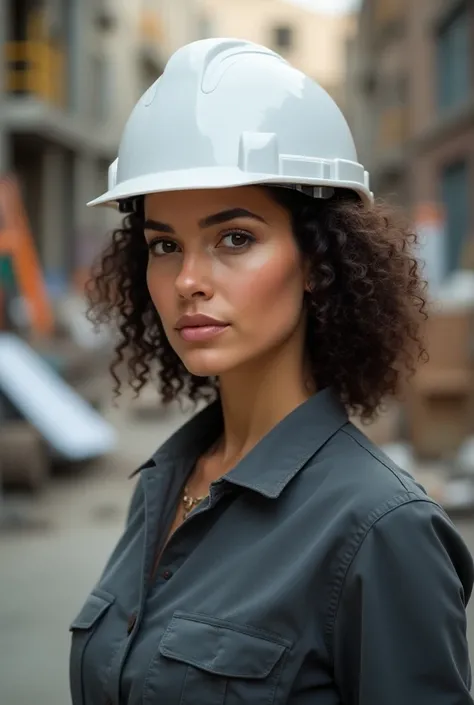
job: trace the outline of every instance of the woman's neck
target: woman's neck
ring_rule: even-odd
[[[283,350],[277,355],[272,355],[270,360],[256,362],[253,366],[246,366],[246,370],[237,370],[220,377],[220,393],[224,424],[224,433],[217,450],[220,460],[225,467],[232,467],[258,443],[265,435],[285,417],[310,397],[316,391],[314,387],[308,384],[304,369],[303,361],[287,350]]]

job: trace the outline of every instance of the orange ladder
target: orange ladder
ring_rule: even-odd
[[[17,286],[20,294],[24,299],[27,305],[32,331],[40,336],[48,336],[54,331],[54,316],[33,238],[28,221],[17,180],[11,176],[0,178],[0,255],[6,255],[10,257]]]

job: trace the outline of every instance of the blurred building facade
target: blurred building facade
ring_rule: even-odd
[[[47,278],[52,282],[66,282],[82,267],[87,268],[115,215],[106,209],[86,209],[85,203],[106,188],[108,166],[115,157],[121,130],[133,104],[139,96],[161,73],[168,54],[178,45],[195,37],[197,19],[192,20],[192,0],[81,0],[0,0],[0,174],[11,173],[18,175],[27,212]]]
[[[461,265],[468,240],[474,237],[474,133],[474,2],[468,0],[363,0],[357,35],[348,42],[347,112],[359,148],[360,156],[371,172],[376,195],[387,197],[408,208],[417,223],[439,225],[445,233],[445,258],[446,274]]]
[[[320,14],[283,0],[200,0],[199,33],[203,36],[211,37],[226,36],[248,39],[269,47],[281,54],[295,66],[320,83],[343,108],[346,73],[345,54],[345,43],[356,30],[356,17],[352,14],[342,15]]]

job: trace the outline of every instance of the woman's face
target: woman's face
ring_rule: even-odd
[[[147,282],[150,294],[171,345],[190,373],[199,376],[218,376],[257,362],[278,351],[297,337],[303,325],[303,298],[305,280],[301,256],[292,232],[290,217],[286,210],[275,202],[264,188],[254,187],[149,194],[145,199],[145,236],[149,250]]]

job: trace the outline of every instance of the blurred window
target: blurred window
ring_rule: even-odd
[[[103,32],[110,32],[116,28],[118,24],[118,17],[112,6],[112,3],[105,0],[98,0],[95,9],[95,21],[99,30]]]
[[[288,50],[292,48],[294,43],[294,35],[293,28],[288,25],[279,25],[273,28],[273,45],[279,50]]]
[[[91,56],[91,66],[90,81],[92,118],[98,122],[107,121],[110,116],[111,109],[114,91],[113,80],[114,78],[113,67],[107,57],[102,53],[96,53]]]
[[[379,78],[378,85],[378,97],[382,107],[397,107],[407,105],[408,83],[407,77],[405,73],[400,72],[392,75],[389,74]]]
[[[467,3],[463,2],[441,25],[438,30],[436,39],[437,45],[438,102],[439,107],[443,109],[455,107],[463,102],[468,97],[470,90],[469,42],[470,26]]]
[[[441,174],[441,191],[446,217],[446,247],[447,271],[450,272],[460,266],[464,245],[467,239],[469,212],[469,190],[468,186],[469,172],[467,161],[462,160],[446,165]]]

